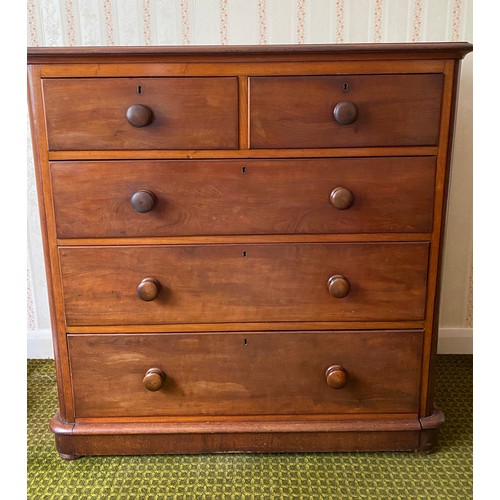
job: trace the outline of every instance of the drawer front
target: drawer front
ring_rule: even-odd
[[[60,256],[67,325],[99,325],[298,321],[347,321],[420,320],[424,318],[428,246],[426,242],[410,243],[324,244],[259,244],[92,247],[60,247]]]
[[[245,234],[421,232],[431,232],[434,196],[435,157],[400,157],[394,158],[240,161],[198,161],[56,162],[51,164],[57,231],[59,238]]]
[[[411,75],[357,75],[305,77],[256,77],[250,79],[250,135],[252,148],[298,148],[437,145],[438,141],[443,82],[442,74],[415,74]]]
[[[49,146],[49,150],[180,149],[230,149],[238,147],[238,90],[236,78],[154,78],[148,79],[126,78],[84,78],[80,79],[49,79],[43,81],[43,87]]]
[[[302,332],[199,334],[195,335],[181,334],[69,335],[68,339],[76,417],[119,417],[132,416],[310,414],[333,413],[401,413],[418,411],[419,382],[422,336],[421,331],[355,331],[351,332]],[[329,386],[326,377],[327,369],[340,366],[329,370]]]

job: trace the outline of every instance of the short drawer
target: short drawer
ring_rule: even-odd
[[[439,74],[422,74],[400,75],[388,75],[298,76],[294,77],[255,77],[250,79],[250,142],[252,148],[310,148],[437,145],[438,141],[443,83],[443,76]]]
[[[177,149],[230,149],[238,147],[238,87],[236,78],[216,77],[212,78],[107,78],[47,79],[43,81],[43,89],[49,148],[51,150]]]
[[[402,413],[418,411],[419,382],[422,344],[422,331],[304,332],[185,334],[124,334],[68,335],[68,343],[76,417],[176,416],[181,415],[288,415],[335,413]]]
[[[293,321],[355,321],[420,320],[424,319],[428,252],[428,242],[410,243],[316,244],[227,244],[144,246],[60,247],[60,258],[67,325],[106,325]]]
[[[430,232],[432,228],[435,168],[435,157],[371,158],[277,160],[145,161],[103,162],[51,162],[51,173],[58,238],[247,234],[335,233],[414,232]]]

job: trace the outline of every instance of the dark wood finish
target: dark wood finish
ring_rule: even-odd
[[[346,370],[340,365],[332,365],[327,369],[325,374],[327,385],[332,388],[336,389],[340,389],[344,388],[347,383],[348,379],[348,374]]]
[[[153,278],[144,278],[139,284],[136,289],[137,295],[142,301],[148,302],[156,299],[157,298],[161,288],[159,281]]]
[[[250,148],[303,148],[387,146],[437,145],[438,139],[443,83],[443,76],[439,74],[419,75],[357,75],[290,77],[264,77],[250,78]],[[332,115],[335,106],[347,98],[354,103],[358,111],[356,120],[350,125],[338,124]]]
[[[236,78],[169,78],[159,79],[80,78],[76,79],[44,79],[43,87],[49,146],[50,150],[73,149],[79,150],[100,149],[226,149],[238,147],[238,83]],[[126,114],[131,105],[148,107],[154,115],[154,119],[150,125],[139,128],[129,125]],[[137,94],[139,85],[142,93]]]
[[[374,60],[383,61],[417,59],[421,61],[428,59],[461,59],[472,50],[472,45],[465,42],[430,42],[414,44],[396,43],[316,44],[253,45],[249,46],[228,45],[186,46],[153,46],[91,47],[28,47],[28,64],[41,64],[48,65],[78,63],[93,63],[105,60],[108,64],[113,62],[124,63],[138,62],[143,64],[170,62],[174,59],[184,62],[189,61],[197,61],[221,62],[232,61],[231,57],[255,63],[259,63],[267,57],[272,60],[277,57],[301,63],[328,59],[336,61],[356,60],[354,61]]]
[[[355,103],[351,101],[341,101],[334,106],[333,111],[333,115],[335,120],[341,125],[349,125],[353,123],[356,119],[358,115],[358,109]],[[345,84],[345,91],[347,91],[348,84]]]
[[[52,162],[51,171],[58,238],[95,237],[242,234],[279,234],[409,232],[431,232],[432,226],[435,157],[385,157],[381,158],[356,158],[277,160],[225,160],[89,162]],[[154,192],[157,204],[147,213],[138,213],[130,207],[130,199],[140,189]],[[353,193],[352,207],[341,212],[335,209],[350,203],[346,189]],[[333,196],[330,192],[341,187]]]
[[[303,430],[296,432],[255,432],[251,433],[239,431],[234,433],[222,432],[195,433],[191,435],[168,432],[161,434],[142,434],[138,432],[129,434],[121,434],[122,426],[113,427],[115,434],[91,434],[87,432],[70,436],[57,436],[56,444],[59,450],[74,449],[78,452],[75,455],[60,453],[61,459],[72,460],[85,455],[132,455],[179,454],[179,450],[185,450],[182,454],[233,453],[237,452],[252,453],[296,453],[319,452],[358,452],[362,450],[366,452],[394,451],[398,452],[419,451],[420,431],[411,430],[402,423],[400,430],[355,430],[348,432],[340,432],[334,427],[327,432],[308,432]],[[81,428],[76,426],[77,432]],[[240,426],[244,429],[244,423]]]
[[[344,276],[338,275],[333,275],[328,280],[328,290],[331,295],[336,298],[344,298],[349,294],[350,290],[350,285],[348,280]]]
[[[352,192],[348,189],[343,187],[337,187],[330,193],[330,201],[333,207],[339,210],[345,210],[351,207],[354,201],[354,197]]]
[[[355,332],[304,332],[199,334],[164,334],[68,336],[75,394],[76,417],[105,417],[183,415],[245,415],[302,414],[306,408],[309,414],[348,413],[408,413],[418,411],[420,364],[422,331],[413,331]],[[333,391],[325,378],[325,371],[333,362],[341,364],[349,373],[349,383],[340,391]],[[143,386],[144,369],[152,365],[167,374],[162,388],[153,394]]]
[[[90,247],[60,247],[60,255],[67,325],[95,325],[185,323],[300,321],[342,321],[419,320],[424,318],[428,248],[427,243],[378,243],[370,244],[208,245]],[[146,303],[136,298],[136,285],[146,277],[153,277],[162,285],[156,300]],[[339,300],[330,295],[327,281],[334,274],[341,274],[350,282],[349,296]]]
[[[148,190],[140,190],[132,195],[131,199],[131,203],[132,207],[136,212],[141,213],[146,213],[152,210],[156,203],[156,195],[152,192]]]
[[[143,379],[144,386],[147,390],[151,392],[155,392],[161,389],[165,381],[166,375],[161,369],[157,368],[151,368],[147,370],[147,371]]]
[[[135,104],[130,106],[127,110],[126,115],[127,120],[133,127],[140,128],[144,127],[150,124],[154,120],[154,115],[152,111],[149,107],[139,104]]]
[[[72,459],[83,455],[222,452],[227,451],[265,452],[417,450],[426,453],[436,445],[443,414],[432,407],[433,369],[437,341],[438,281],[459,62],[473,47],[464,43],[361,44],[236,47],[122,47],[32,48],[28,49],[30,112],[54,340],[60,409],[51,424],[61,458]]]
[[[323,415],[323,420],[308,420],[306,415],[298,417],[296,422],[285,421],[279,416],[269,422],[261,418],[256,422],[250,417],[246,420],[230,421],[228,416],[223,423],[207,417],[195,422],[187,422],[183,419],[167,423],[156,422],[127,424],[108,420],[103,422],[66,424],[57,413],[49,426],[56,436],[56,446],[63,458],[73,459],[85,455],[176,454],[180,448],[186,453],[234,452],[238,451],[258,453],[281,452],[316,452],[378,451],[422,451],[421,435],[433,429],[422,431],[419,419],[409,416],[403,419],[390,415],[381,415],[367,419],[331,420]]]
[[[426,417],[420,418],[420,421],[422,429],[420,436],[420,443],[418,451],[423,454],[427,454],[433,451],[438,446],[438,430],[443,425],[445,420],[443,412],[439,408],[434,408],[432,412]]]

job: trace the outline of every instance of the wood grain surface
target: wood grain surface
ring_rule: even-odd
[[[149,416],[170,415],[219,415],[302,414],[307,408],[307,413],[394,413],[415,412],[418,406],[421,342],[421,331],[330,332],[293,332],[253,333],[247,337],[244,333],[206,334],[76,335],[68,336],[77,417]],[[350,377],[343,389],[332,389],[327,383],[325,372],[330,365],[341,363]],[[152,366],[161,369],[166,376],[163,386],[157,391],[148,391],[143,384],[144,375]]]
[[[366,233],[389,232],[432,232],[435,157],[393,157],[383,158],[268,160],[244,160],[89,162],[51,162],[51,172],[58,238],[259,234]],[[335,209],[330,200],[331,191],[339,187],[348,188],[353,196],[352,206],[344,210]],[[134,195],[145,191],[153,193],[156,199],[154,207],[145,213],[139,213],[131,206]]]
[[[283,451],[428,450],[435,442],[444,415],[433,409],[433,367],[436,352],[440,263],[460,58],[473,49],[467,43],[236,47],[143,47],[31,48],[28,52],[30,113],[55,350],[60,409],[51,425],[61,457],[69,459],[88,454],[198,453],[228,451]]]
[[[43,79],[43,89],[49,150],[130,149],[233,149],[238,147],[238,80],[234,78],[111,78]],[[154,119],[150,125],[140,128],[134,127],[127,121],[126,114],[129,107],[137,104],[144,105],[151,109]]]
[[[293,321],[350,321],[419,320],[424,318],[428,243],[327,244],[195,245],[181,246],[60,247],[60,255],[67,326],[87,325]],[[145,302],[137,298],[137,287],[144,278],[155,278],[162,287],[155,301]],[[328,281],[331,276],[340,274],[350,282],[350,294],[341,300],[331,296],[328,290]]]
[[[264,77],[250,78],[249,98],[250,104],[250,148],[303,148],[387,146],[429,146],[437,144],[439,131],[443,81],[442,73],[421,75],[352,75],[330,76]],[[332,114],[337,103],[347,100],[354,102],[358,110],[357,117],[351,125],[343,125],[336,122]]]

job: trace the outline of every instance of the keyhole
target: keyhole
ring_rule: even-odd
[[[245,338],[243,342],[246,347],[248,344],[248,342],[246,338]]]
[[[245,251],[242,252],[242,257],[247,257],[247,252]]]
[[[347,92],[349,88],[349,84],[348,83],[344,83],[343,86],[343,91],[346,92]]]
[[[241,169],[242,174],[245,174],[246,172],[247,167],[245,166],[244,165]]]
[[[139,85],[137,87],[137,93],[140,94],[142,93],[142,87],[143,86]]]

